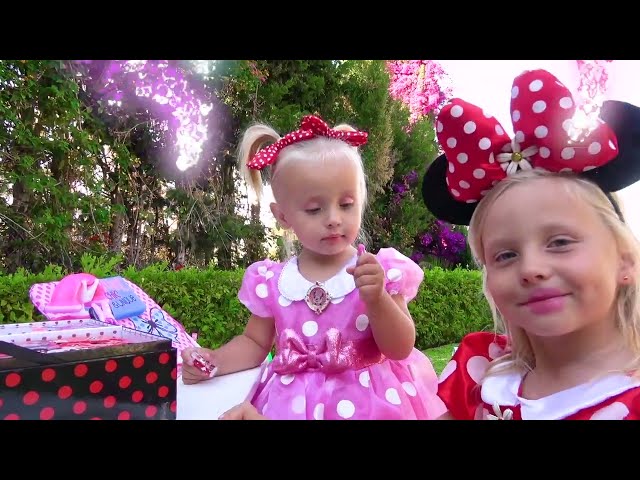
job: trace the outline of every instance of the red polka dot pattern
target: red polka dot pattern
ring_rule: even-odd
[[[49,382],[55,379],[56,373],[54,369],[50,368],[47,368],[43,370],[41,377],[43,382]]]
[[[22,379],[22,377],[17,373],[9,373],[6,377],[4,383],[7,387],[12,388],[17,387],[20,383]]]
[[[38,402],[39,398],[39,393],[35,391],[29,391],[24,395],[23,399],[23,403],[26,405],[33,405]]]
[[[131,415],[130,414],[128,411],[123,411],[118,414],[118,420],[129,420],[131,419]]]
[[[74,375],[77,377],[83,377],[87,374],[88,368],[85,364],[78,364],[74,369]]]
[[[87,408],[87,406],[86,402],[82,401],[77,401],[73,406],[73,411],[74,413],[79,415],[85,412]]]
[[[70,386],[66,385],[59,388],[58,393],[58,397],[63,400],[68,398],[72,395],[73,391],[73,390]]]
[[[176,375],[177,355],[174,347],[169,351],[148,352],[108,359],[100,358],[43,367],[30,367],[12,371],[3,371],[0,361],[0,419],[17,420],[39,419],[43,420],[62,419],[142,420],[176,419]]]
[[[42,420],[51,420],[54,416],[54,409],[51,407],[44,407],[40,412],[39,418]]]
[[[145,416],[149,418],[150,418],[154,417],[157,413],[158,408],[154,405],[149,405],[145,410]]]
[[[448,161],[446,180],[448,190],[455,199],[461,202],[472,203],[478,202],[497,182],[514,173],[538,167],[555,172],[570,171],[579,173],[601,166],[616,157],[618,153],[617,139],[609,126],[603,123],[589,125],[577,116],[577,108],[571,93],[555,76],[544,70],[527,71],[515,78],[511,92],[511,117],[515,138],[510,138],[497,120],[477,106],[458,98],[453,99],[441,109],[436,122],[437,137]]]
[[[321,136],[331,138],[342,140],[352,146],[360,146],[366,144],[368,139],[368,133],[363,131],[344,131],[331,129],[326,122],[319,117],[314,115],[308,115],[303,118],[299,129],[287,134],[278,141],[257,152],[247,164],[249,168],[260,170],[265,167],[274,164],[281,150],[292,144]]]
[[[89,388],[90,392],[95,394],[100,392],[101,391],[103,387],[103,383],[101,381],[97,380],[93,382],[92,382]]]

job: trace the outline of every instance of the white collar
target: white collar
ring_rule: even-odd
[[[296,301],[304,299],[308,291],[315,283],[308,280],[300,273],[298,266],[298,260],[296,255],[287,261],[280,274],[278,281],[278,287],[281,295],[291,301]],[[353,276],[345,271],[348,267],[355,265],[358,255],[354,255],[344,267],[333,277],[322,283],[324,287],[330,294],[332,303],[338,303],[343,300],[345,296],[352,292],[356,288]]]
[[[561,419],[573,414],[585,408],[596,405],[607,399],[640,385],[640,380],[623,374],[611,374],[589,383],[581,384],[536,400],[532,400],[520,397],[518,392],[523,376],[518,373],[509,373],[509,374],[490,376],[482,383],[481,394],[482,400],[489,405],[497,404],[501,406],[521,406],[521,416],[523,420],[552,420]]]

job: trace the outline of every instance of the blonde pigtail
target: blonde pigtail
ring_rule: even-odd
[[[263,180],[261,171],[248,168],[247,164],[252,157],[262,148],[268,144],[278,141],[280,137],[276,131],[267,125],[257,124],[249,127],[245,132],[239,145],[237,158],[238,158],[240,172],[244,180],[251,189],[255,192],[257,202],[262,197],[263,189]]]

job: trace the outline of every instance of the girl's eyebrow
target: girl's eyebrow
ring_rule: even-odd
[[[576,234],[577,225],[568,221],[561,222],[557,221],[549,221],[541,225],[540,230],[543,234],[548,235],[554,232],[561,232],[565,234]],[[495,248],[498,246],[513,242],[514,236],[508,234],[504,235],[498,235],[488,241],[484,241],[485,249],[490,250]]]

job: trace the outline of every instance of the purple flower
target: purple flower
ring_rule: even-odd
[[[414,184],[418,179],[418,174],[416,171],[412,171],[405,175],[405,182],[410,185]]]
[[[417,264],[418,264],[424,259],[425,255],[422,253],[418,251],[415,251],[411,254],[410,259],[412,260]]]
[[[452,230],[448,224],[436,219],[427,230],[418,235],[417,239],[416,252],[445,261],[447,264],[454,265],[460,262],[466,248],[466,238],[463,233]]]
[[[423,246],[427,247],[432,243],[433,239],[432,235],[429,233],[424,233],[420,238],[420,242]]]
[[[393,191],[398,193],[400,194],[404,194],[408,191],[408,187],[403,183],[396,183],[394,184],[393,185]]]

